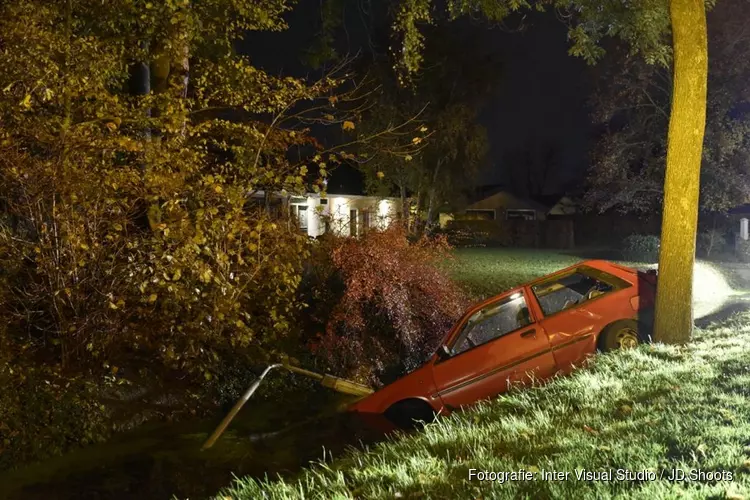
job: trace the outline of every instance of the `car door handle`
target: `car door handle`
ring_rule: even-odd
[[[531,329],[521,333],[520,336],[520,337],[525,338],[535,338],[536,336],[536,331],[535,329]]]

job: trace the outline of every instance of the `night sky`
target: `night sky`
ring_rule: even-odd
[[[592,130],[586,104],[591,86],[591,73],[584,60],[567,55],[566,27],[551,14],[534,14],[527,17],[525,23],[527,29],[520,33],[508,33],[497,30],[493,37],[506,65],[506,74],[494,100],[482,113],[481,120],[487,127],[491,145],[486,168],[480,179],[480,184],[497,184],[507,180],[507,170],[513,166],[502,163],[507,150],[533,141],[539,145],[549,142],[559,147],[561,154],[560,166],[549,186],[548,194],[565,189],[568,185],[582,178],[588,165],[588,148]]]
[[[505,157],[508,151],[523,145],[552,144],[559,148],[560,158],[545,194],[555,194],[575,187],[581,180],[588,165],[588,149],[592,130],[585,102],[591,87],[592,74],[583,60],[567,55],[566,27],[551,13],[530,13],[523,21],[524,30],[520,32],[508,32],[476,22],[476,29],[487,30],[487,40],[499,53],[505,68],[503,78],[493,98],[480,115],[480,120],[487,128],[491,148],[477,182],[478,186],[501,184],[514,188],[509,179],[508,170],[514,167]],[[254,64],[272,73],[294,76],[304,76],[315,72],[303,63],[298,47],[311,45],[316,32],[319,16],[317,2],[302,2],[287,18],[291,29],[281,33],[251,33],[238,48],[252,58]],[[351,53],[367,49],[365,30],[356,28],[356,24],[347,30],[345,43]],[[342,189],[357,188],[351,172],[334,173],[329,186]],[[508,20],[507,26],[514,29],[521,25],[520,19]]]

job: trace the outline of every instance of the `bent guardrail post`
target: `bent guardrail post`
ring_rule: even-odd
[[[314,379],[321,383],[322,386],[329,388],[341,393],[359,397],[364,397],[374,393],[373,389],[363,385],[328,374],[321,374],[285,363],[279,363],[268,366],[262,373],[252,384],[244,394],[237,402],[204,444],[201,449],[202,451],[210,448],[223,433],[240,410],[258,388],[265,377],[272,369],[282,367],[294,373],[300,374]]]
[[[201,448],[202,451],[211,447],[226,429],[236,415],[257,389],[264,378],[273,369],[284,366],[282,363],[276,363],[278,364],[269,365],[256,380],[251,385],[240,399],[235,404],[229,413],[225,417]]]

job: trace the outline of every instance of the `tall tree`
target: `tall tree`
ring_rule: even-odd
[[[406,154],[391,144],[397,137],[392,135],[368,144],[367,159],[358,163],[371,193],[400,195],[404,202],[410,197],[418,213],[425,215],[427,227],[434,227],[440,207],[447,202],[456,202],[464,189],[470,187],[487,150],[486,130],[477,122],[477,116],[494,85],[503,75],[499,61],[485,32],[466,19],[447,26],[427,27],[431,31],[421,53],[424,63],[422,74],[407,87],[401,84],[403,75],[392,70],[401,64],[401,55],[392,53],[389,28],[399,3],[395,0],[380,2],[345,0],[325,0],[321,9],[322,19],[314,50],[308,51],[308,61],[318,66],[341,57],[343,53],[355,51],[361,53],[360,62],[378,85],[370,92],[377,97],[373,106],[365,115],[364,126],[358,129],[362,136],[389,124],[417,120],[420,125],[420,134],[428,137],[415,137],[418,154]],[[405,220],[409,204],[403,203]]]
[[[683,343],[689,340],[693,328],[692,293],[700,184],[700,170],[705,126],[708,62],[706,19],[705,7],[702,0],[670,0],[674,54],[673,99],[669,125],[661,243],[659,260],[660,266],[659,289],[656,299],[654,338],[667,343]]]

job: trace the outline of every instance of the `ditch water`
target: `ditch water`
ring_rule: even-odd
[[[335,410],[353,400],[337,394],[324,395],[311,403],[294,405],[268,401],[255,402],[251,399],[213,447],[205,451],[200,451],[201,446],[223,415],[214,420],[155,425],[117,436],[107,443],[78,450],[67,455],[15,471],[0,474],[0,499],[79,500],[152,500],[209,498],[231,482],[235,476],[251,476],[257,478],[293,475],[312,461],[341,456],[350,447],[374,443],[386,437],[384,432],[348,413]]]

